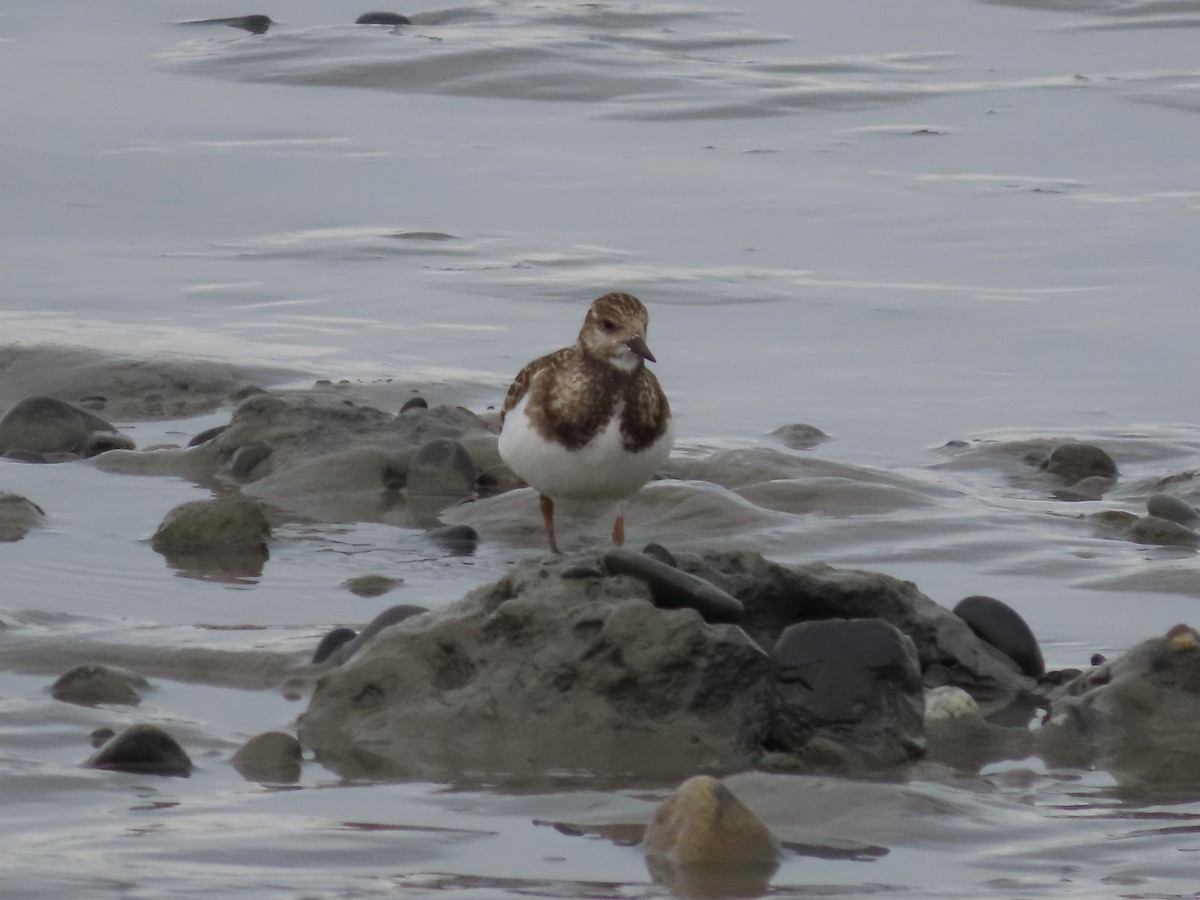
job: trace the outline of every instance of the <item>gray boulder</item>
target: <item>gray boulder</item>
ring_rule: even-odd
[[[59,454],[80,455],[96,432],[116,433],[115,427],[100,417],[56,398],[47,396],[31,396],[18,401],[0,419],[0,453],[26,452],[47,455]]]
[[[271,531],[269,522],[261,505],[255,500],[237,495],[227,495],[216,499],[186,502],[168,512],[151,540],[153,549],[164,556],[171,565],[185,572],[200,575],[216,574],[253,576],[260,574],[268,555],[267,541]]]
[[[137,705],[143,694],[150,687],[146,679],[136,673],[123,668],[98,664],[85,664],[72,669],[56,680],[51,689],[52,696],[57,700],[78,705],[93,706],[104,704]]]
[[[0,542],[14,542],[21,539],[45,519],[45,512],[33,502],[22,496],[16,494],[0,491]]]
[[[194,767],[188,755],[173,738],[159,727],[149,724],[136,724],[125,729],[108,740],[84,763],[87,767],[107,770],[175,777],[189,777]]]

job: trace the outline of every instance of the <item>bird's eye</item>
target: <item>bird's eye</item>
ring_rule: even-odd
[[[601,325],[605,331],[610,332],[614,331],[617,327],[615,322],[610,319],[605,319],[601,321]]]

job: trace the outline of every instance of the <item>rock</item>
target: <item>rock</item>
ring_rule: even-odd
[[[273,506],[304,517],[329,522],[382,521],[403,502],[397,490],[405,481],[405,463],[397,456],[381,448],[364,446],[344,449],[292,464],[243,487],[243,493],[269,502]]]
[[[720,781],[709,775],[691,777],[660,805],[646,831],[642,844],[652,876],[678,896],[731,897],[757,896],[765,890],[778,866],[778,845],[766,826]]]
[[[0,491],[0,542],[13,542],[21,540],[28,532],[42,523],[45,518],[45,512],[36,504],[24,497],[16,494]]]
[[[353,656],[385,629],[418,615],[429,611],[426,608],[407,604],[400,604],[387,608],[376,616],[361,632],[341,642],[327,656],[333,664],[338,665]],[[332,632],[321,642],[331,641]],[[318,661],[314,655],[314,662]]]
[[[425,538],[432,542],[452,556],[470,556],[474,554],[480,541],[480,536],[474,528],[466,525],[448,525],[432,529],[425,534]]]
[[[116,733],[112,728],[102,727],[92,732],[89,736],[90,742],[93,748],[97,749],[109,741]]]
[[[659,562],[673,568],[677,568],[677,563],[674,556],[666,548],[659,544],[655,543],[650,543],[643,548],[642,553]]]
[[[1147,510],[1150,516],[1171,521],[1190,529],[1195,529],[1200,526],[1200,511],[1184,501],[1171,495],[1163,493],[1154,493],[1147,500]]]
[[[400,14],[388,12],[372,11],[360,15],[356,20],[355,24],[384,25],[394,26],[403,25],[411,25],[410,18]]]
[[[148,724],[136,724],[125,729],[112,738],[83,764],[92,768],[141,774],[180,777],[188,777],[194,768],[189,756],[170,735],[156,726]]]
[[[80,454],[95,431],[116,433],[115,427],[105,420],[61,400],[47,396],[31,396],[20,401],[10,408],[0,420],[0,452],[22,451],[46,454],[64,453]]]
[[[698,767],[750,765],[766,732],[766,692],[772,670],[770,659],[735,626],[706,624],[693,609],[656,609],[646,584],[629,578],[563,578],[573,560],[523,561],[496,584],[483,587],[447,608],[383,629],[342,664],[321,676],[299,725],[299,738],[328,766],[349,777],[357,774],[459,777],[540,773],[551,767],[600,772],[691,773]]]
[[[742,602],[747,612],[739,624],[761,645],[771,647],[788,624],[821,619],[881,618],[913,640],[927,687],[947,683],[962,687],[979,702],[988,717],[1012,705],[1020,716],[1031,712],[1037,700],[1037,682],[1023,675],[1010,658],[978,638],[961,618],[922,594],[914,584],[879,573],[834,568],[820,563],[791,567],[776,565],[747,550],[704,555],[678,554],[680,567],[715,583]],[[939,673],[938,680],[930,684],[931,673]]]
[[[475,464],[466,448],[458,441],[447,439],[435,439],[422,445],[409,460],[406,489],[410,493],[446,496],[457,499],[469,496],[473,491],[477,473]]]
[[[809,621],[787,627],[775,645],[774,656],[779,669],[772,732],[773,741],[784,750],[803,756],[807,744],[816,737],[842,746],[850,756],[865,760],[871,767],[884,768],[918,758],[925,752],[923,695],[920,668],[914,643],[890,624],[879,619]]]
[[[810,425],[797,423],[782,426],[771,432],[771,436],[777,438],[787,447],[797,450],[807,450],[828,439],[829,436],[816,427]]]
[[[193,436],[188,443],[188,447],[195,447],[207,443],[222,434],[228,428],[228,424],[211,427]]]
[[[90,458],[114,450],[136,450],[136,444],[132,439],[125,435],[100,431],[92,433],[84,442],[78,453],[83,457]]]
[[[414,409],[429,409],[429,404],[423,397],[417,396],[411,398],[404,403],[400,410],[400,415]],[[356,24],[385,24],[383,23],[365,23],[360,21]],[[387,14],[378,14],[382,16]],[[402,24],[408,24],[407,22]]]
[[[740,619],[744,611],[741,603],[725,591],[708,582],[667,565],[648,555],[622,549],[612,549],[601,556],[601,564],[607,573],[613,575],[627,575],[645,582],[650,588],[656,605],[667,609],[690,608],[697,610],[709,622],[733,622]]]
[[[1015,662],[1023,673],[1036,679],[1045,673],[1044,659],[1036,638],[1026,622],[1017,612],[999,600],[986,596],[976,595],[965,598],[954,607],[954,613],[964,620],[975,634],[992,646],[1004,653]]]
[[[253,442],[243,445],[236,450],[229,461],[229,472],[234,478],[243,479],[250,475],[254,468],[272,454],[273,448],[267,444],[260,442]]]
[[[1139,643],[1120,656],[1089,669],[1051,694],[1050,712],[1039,734],[1039,749],[1051,764],[1094,765],[1111,771],[1121,783],[1191,785],[1200,784],[1200,634],[1186,625],[1176,625],[1164,635]]]
[[[1189,527],[1152,515],[1139,518],[1128,527],[1126,534],[1127,539],[1140,544],[1164,546],[1193,547],[1200,546],[1200,536]]]
[[[343,582],[342,586],[346,588],[352,593],[360,597],[371,598],[381,596],[404,582],[400,579],[377,574],[354,577]]]
[[[93,706],[104,704],[137,705],[149,684],[144,677],[126,669],[98,664],[85,664],[72,669],[57,679],[51,689],[52,696],[57,700],[78,705]]]
[[[283,732],[268,732],[253,737],[240,747],[231,759],[231,763],[243,778],[250,782],[287,784],[298,782],[301,773],[302,749],[296,738]]]
[[[310,661],[314,664],[318,664],[332,657],[339,648],[356,637],[357,633],[352,629],[344,627],[340,627],[332,630],[322,637]]]
[[[163,520],[151,541],[153,549],[164,556],[171,565],[182,570],[203,574],[258,575],[268,557],[267,543],[271,529],[262,507],[257,501],[238,495],[227,495],[216,499],[187,502],[172,509]]]
[[[238,28],[252,34],[259,35],[266,33],[274,23],[267,15],[259,14],[252,14],[241,16],[216,18],[200,20],[192,20],[181,23],[187,25],[223,25]]]
[[[924,706],[924,720],[927,727],[933,722],[939,722],[969,716],[979,716],[979,706],[969,694],[960,688],[948,685],[925,691]]]
[[[1100,448],[1089,444],[1072,442],[1060,445],[1054,449],[1042,465],[1045,471],[1062,479],[1068,484],[1074,484],[1086,478],[1097,476],[1108,479],[1116,479],[1118,475],[1118,468],[1110,455]]]

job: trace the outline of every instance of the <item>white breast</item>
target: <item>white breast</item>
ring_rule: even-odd
[[[527,395],[506,415],[499,441],[499,453],[506,464],[520,477],[540,492],[555,499],[586,500],[616,500],[631,496],[664,465],[673,445],[673,423],[669,421],[665,434],[647,449],[634,453],[625,449],[621,440],[619,408],[602,432],[581,448],[570,450],[563,445],[546,439],[532,427],[526,414]]]

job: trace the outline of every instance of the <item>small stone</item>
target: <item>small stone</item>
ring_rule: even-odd
[[[270,445],[260,442],[252,442],[239,447],[233,454],[229,462],[229,473],[237,478],[244,478],[250,475],[254,468],[272,454],[273,449]]]
[[[1200,512],[1184,501],[1171,495],[1163,493],[1154,493],[1147,500],[1147,510],[1149,515],[1175,522],[1189,529],[1196,529],[1200,524]]]
[[[1138,518],[1129,528],[1126,536],[1130,540],[1140,544],[1162,546],[1195,547],[1200,545],[1200,536],[1195,531],[1176,522],[1150,515]]]
[[[343,582],[341,585],[357,596],[368,598],[381,596],[403,583],[402,579],[376,574],[353,577]]]
[[[473,492],[477,471],[475,464],[466,448],[460,442],[450,439],[440,438],[429,441],[421,446],[409,460],[406,487],[409,494],[433,495],[441,497],[460,498],[468,496]]]
[[[415,396],[406,401],[402,406],[399,413],[402,414],[414,409],[428,409],[429,405],[425,398],[419,396]],[[368,24],[360,22],[358,24]]]
[[[345,627],[340,627],[334,629],[325,635],[318,644],[311,660],[313,664],[321,663],[328,659],[342,646],[356,637],[357,633],[352,629]]]
[[[671,552],[661,545],[656,543],[650,543],[643,548],[642,553],[663,564],[677,569],[677,562],[674,556]]]
[[[84,765],[96,769],[176,777],[188,777],[194,767],[188,755],[170,735],[156,726],[148,724],[138,724],[126,728],[103,745]]]
[[[1118,476],[1117,466],[1109,454],[1100,448],[1089,444],[1072,442],[1057,446],[1042,465],[1048,473],[1059,477],[1069,484],[1074,484],[1086,478],[1097,476],[1114,479]]]
[[[1018,613],[1000,600],[988,596],[976,595],[965,598],[954,607],[955,614],[962,618],[980,639],[1004,653],[1015,662],[1023,673],[1035,679],[1045,673],[1044,659],[1036,638],[1028,625]]]
[[[688,779],[659,806],[641,844],[646,854],[685,864],[772,862],[778,859],[778,845],[768,829],[722,782],[712,776],[700,775]]]
[[[90,458],[112,450],[136,450],[136,445],[132,438],[125,435],[101,431],[90,434],[78,452],[85,458]]]
[[[450,525],[432,529],[423,536],[453,556],[470,556],[474,554],[481,538],[475,528],[465,525]]]
[[[137,705],[149,684],[145,678],[127,669],[97,664],[85,664],[72,669],[57,679],[51,689],[52,696],[57,700],[78,705],[93,706],[104,704]]]
[[[268,556],[267,542],[271,529],[263,508],[258,502],[240,495],[228,495],[211,500],[194,501],[182,504],[167,513],[151,541],[153,549],[164,556],[175,567],[200,573],[222,573],[232,575],[259,575]]]
[[[78,455],[95,431],[116,433],[115,427],[103,419],[56,398],[45,396],[32,396],[19,401],[0,419],[0,452],[23,451],[45,454],[65,453]]]
[[[97,749],[102,746],[112,738],[117,733],[112,728],[102,727],[92,732],[89,736],[90,741],[93,748]]]
[[[601,556],[601,566],[611,575],[627,575],[638,579],[649,585],[656,606],[671,609],[688,607],[697,610],[707,622],[736,622],[745,613],[742,603],[716,585],[672,567],[645,554],[623,549],[611,549]]]
[[[189,21],[182,23],[188,25],[223,25],[238,28],[257,35],[266,33],[274,23],[267,15],[259,14],[251,14],[249,15]]]
[[[807,450],[828,439],[829,435],[814,426],[800,423],[781,426],[771,433],[771,437],[776,437],[787,447],[798,450]]]
[[[268,732],[253,737],[240,747],[231,758],[231,763],[245,780],[260,783],[275,783],[284,784],[298,782],[301,773],[302,749],[295,736],[281,732]]]
[[[196,447],[208,442],[219,436],[229,428],[228,424],[224,424],[207,429],[193,436],[188,443],[187,447]]]
[[[356,636],[335,649],[330,657],[335,663],[340,664],[352,656],[368,642],[385,629],[422,613],[429,612],[426,608],[413,605],[402,604],[390,607],[379,614]]]
[[[372,11],[360,15],[356,20],[355,24],[381,25],[395,26],[400,25],[411,25],[411,20],[406,16],[396,13],[377,11]]]
[[[925,692],[925,709],[924,718],[927,725],[931,722],[940,722],[972,715],[978,716],[980,712],[977,702],[964,690],[956,686],[946,685]]]

